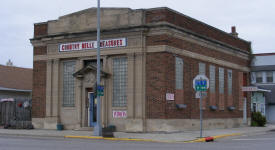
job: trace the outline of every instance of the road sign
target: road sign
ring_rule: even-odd
[[[97,95],[100,96],[104,96],[104,86],[100,85],[98,85],[97,88]]]
[[[195,98],[203,98],[207,96],[207,92],[203,92],[197,91],[195,95]]]
[[[207,90],[209,87],[209,79],[204,75],[197,75],[193,80],[193,88],[197,91],[207,91]]]
[[[198,96],[200,99],[200,136],[202,139],[203,123],[203,115],[202,102],[203,96],[204,96],[206,92],[209,87],[209,79],[204,75],[197,75],[193,80],[193,88],[197,91],[196,93],[196,97]]]
[[[250,86],[244,86],[243,88],[242,86],[242,91],[258,91],[258,87]]]

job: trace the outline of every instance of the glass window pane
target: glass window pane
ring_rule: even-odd
[[[175,62],[175,81],[176,89],[183,89],[183,63],[184,63],[182,58],[176,57]]]
[[[267,73],[266,71],[266,81],[269,82],[273,82],[273,72],[272,71],[268,71]]]
[[[206,73],[205,68],[205,63],[199,63],[199,74],[201,75],[205,75],[205,71]]]
[[[125,57],[121,58],[114,58],[113,61],[113,99],[112,103],[114,107],[125,107],[127,104],[127,58]]]
[[[219,92],[220,94],[224,94],[224,68],[219,68]]]
[[[209,84],[210,87],[210,91],[211,93],[215,93],[215,66],[211,65],[210,66],[209,72],[210,76],[210,86]]]
[[[262,76],[262,72],[256,72],[256,83],[262,83],[263,81]]]
[[[228,70],[228,78],[227,76],[228,80],[228,95],[232,95],[232,70]]]
[[[74,84],[75,80],[73,76],[73,74],[75,71],[75,61],[67,61],[63,63],[63,106],[66,107],[73,107],[75,104],[75,89],[74,91],[75,86]]]

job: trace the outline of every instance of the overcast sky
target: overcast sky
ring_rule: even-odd
[[[101,7],[128,7],[133,9],[162,7],[168,7],[189,16],[227,32],[230,32],[231,26],[235,25],[238,33],[239,33],[239,37],[252,42],[252,48],[254,53],[264,53],[275,52],[275,0],[192,0],[194,1],[186,0],[101,0]],[[0,64],[5,64],[10,58],[14,65],[21,67],[32,68],[33,54],[33,49],[30,43],[29,39],[33,37],[33,23],[43,22],[56,19],[61,16],[85,9],[92,7],[96,7],[97,1],[95,0],[10,0],[6,1],[2,0],[1,5],[0,16],[1,20],[0,25]]]

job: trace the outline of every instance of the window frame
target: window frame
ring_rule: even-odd
[[[219,68],[219,94],[224,94],[224,68],[220,67]]]
[[[127,105],[127,96],[128,78],[128,59],[125,55],[124,57],[114,57],[112,61],[113,73],[113,91],[112,102],[112,107],[126,107]],[[124,64],[125,68],[121,68]],[[115,62],[117,60],[120,62]],[[117,68],[119,70],[114,70]],[[126,62],[122,62],[122,60],[124,61]],[[115,66],[116,65],[118,66]],[[121,77],[122,76],[124,77]],[[116,85],[117,84],[119,85]]]
[[[211,93],[215,93],[216,91],[216,66],[212,65],[210,65],[209,68],[209,83],[210,81],[209,85],[210,87],[209,88]]]
[[[256,72],[255,73],[256,79],[256,83],[263,83],[263,73],[260,71]],[[260,81],[257,80],[260,79]],[[258,76],[259,75],[261,76]]]
[[[73,77],[73,73],[75,73],[76,65],[76,61],[72,60],[67,60],[69,61],[63,61],[63,73],[62,75],[63,79],[62,86],[63,84],[62,99],[62,106],[65,107],[75,107],[75,78]],[[74,63],[73,64],[73,71],[69,72],[65,72],[66,66],[67,64],[69,68],[70,67],[72,67],[72,66],[69,66],[69,62],[70,63]],[[65,83],[65,82],[69,82],[70,83]],[[65,89],[68,88],[69,90]],[[68,97],[68,95],[69,95],[71,96]],[[69,81],[66,80],[68,79]],[[69,98],[69,101],[68,99]]]
[[[184,61],[183,59],[179,57],[175,57],[175,89],[177,89],[182,90],[184,87]]]
[[[233,90],[232,86],[233,88],[233,71],[230,69],[228,69],[227,72],[227,83],[228,87],[227,85],[228,91],[228,95],[232,95]]]
[[[266,71],[266,82],[269,83],[273,83],[274,82],[273,75],[273,71]],[[269,72],[271,76],[268,76],[268,74]],[[271,79],[271,81],[270,81],[267,79]]]

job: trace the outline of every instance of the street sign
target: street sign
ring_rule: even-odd
[[[197,91],[207,91],[207,90],[209,87],[209,79],[204,75],[197,75],[193,80],[193,88]]]
[[[207,92],[203,92],[197,91],[195,95],[195,98],[203,98],[207,96]]]
[[[206,92],[209,87],[209,79],[204,75],[197,75],[193,80],[193,87],[196,91],[196,98],[199,97],[200,99],[200,138],[202,138],[203,124],[203,117],[202,100],[205,95],[206,97]]]
[[[104,96],[104,86],[100,85],[98,85],[97,88],[97,95],[100,96]]]
[[[250,86],[244,86],[243,88],[242,86],[242,91],[258,91],[258,87]]]

